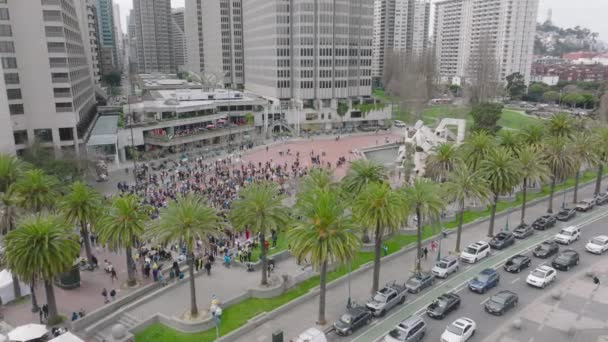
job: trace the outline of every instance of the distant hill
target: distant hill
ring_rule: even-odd
[[[606,46],[603,42],[598,40],[599,34],[588,29],[577,26],[573,28],[563,28],[553,25],[549,20],[542,24],[537,24],[537,29],[534,47],[534,54],[539,55],[547,55],[559,57],[566,53],[578,51],[605,51]]]

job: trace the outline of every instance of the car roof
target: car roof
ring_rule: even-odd
[[[445,293],[441,295],[437,298],[440,299],[459,298],[459,295],[458,295],[454,293]]]
[[[346,313],[353,315],[357,315],[362,313],[362,311],[368,311],[368,309],[364,307],[355,306],[357,307],[355,307],[348,309]]]
[[[444,257],[443,257],[439,260],[442,261],[448,262],[450,261],[457,260],[456,257],[452,256],[446,256]]]
[[[470,319],[466,317],[462,317],[460,318],[459,318],[452,323],[453,324],[460,327],[465,327],[468,325],[472,324],[473,321]]]
[[[572,249],[568,249],[561,251],[560,254],[567,254],[574,255],[578,254],[578,252]]]
[[[542,265],[536,268],[537,272],[538,271],[546,272],[545,273],[551,270],[553,270],[553,268],[549,266],[545,265]]]
[[[408,328],[414,325],[420,323],[418,322],[423,321],[420,317],[416,315],[412,315],[407,318],[399,323],[399,326],[407,329]]]
[[[569,227],[562,228],[562,230],[569,231],[579,230],[578,229],[578,227],[574,226],[567,226]]]
[[[596,239],[604,241],[608,241],[608,236],[604,235],[600,235],[592,237],[592,239]]]
[[[470,244],[469,247],[480,247],[488,244],[486,243],[488,242],[482,241],[477,241],[477,242]]]
[[[528,256],[520,254],[518,254],[513,256],[508,260],[522,259],[529,258]]]
[[[502,290],[493,295],[499,297],[506,297],[515,296],[517,295],[513,292],[508,290]]]

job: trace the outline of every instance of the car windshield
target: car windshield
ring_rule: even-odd
[[[463,329],[460,327],[453,324],[451,324],[447,326],[447,330],[452,333],[460,336],[461,335],[463,334]]]
[[[537,270],[536,270],[532,272],[531,275],[538,278],[545,278],[545,273],[541,271]]]
[[[405,341],[406,336],[406,332],[399,328],[396,328],[389,332],[389,336],[396,339],[400,341]]]
[[[434,302],[435,306],[441,308],[445,308],[447,305],[447,301],[445,300],[438,300]]]
[[[446,269],[448,266],[446,262],[445,262],[439,262],[436,264],[439,268]]]
[[[417,285],[421,283],[421,279],[417,278],[410,278],[407,282],[408,285]]]
[[[345,322],[343,323],[350,324],[352,321],[352,316],[349,314],[344,314],[340,317],[340,321]]]
[[[549,250],[550,246],[547,244],[542,244],[538,246],[537,249],[540,250]]]
[[[491,301],[498,304],[504,304],[506,301],[506,296],[494,296],[489,300]]]
[[[507,261],[507,265],[519,264],[520,263],[524,260],[522,259],[524,258],[518,257],[514,258],[510,259],[512,260]]]
[[[466,253],[471,254],[476,254],[477,252],[477,250],[475,248],[467,247],[465,251]]]
[[[574,233],[570,232],[572,231],[562,230],[560,232],[561,235],[570,236]]]
[[[604,245],[604,241],[600,239],[594,238],[590,241],[591,244],[600,245]]]
[[[569,261],[571,257],[567,255],[559,255],[558,257],[557,255],[556,261],[567,262]]]
[[[481,282],[487,282],[489,278],[489,275],[487,274],[479,274],[473,279]]]

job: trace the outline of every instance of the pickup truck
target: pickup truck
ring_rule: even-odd
[[[405,302],[407,294],[407,289],[405,285],[398,284],[394,281],[389,283],[379,290],[372,299],[366,305],[372,314],[377,317],[385,315],[387,311],[400,304],[406,303]]]

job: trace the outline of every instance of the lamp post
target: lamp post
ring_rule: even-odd
[[[504,230],[506,232],[510,231],[509,230],[509,221],[510,211],[507,215],[506,222]]]
[[[442,243],[444,233],[443,232],[442,221],[441,219],[444,213],[443,210],[439,218],[439,234],[438,251],[436,260],[439,261],[440,261],[441,257],[441,241]]]
[[[348,264],[348,295],[347,304],[347,308],[351,308],[352,307],[351,292],[351,261],[349,261]]]
[[[566,196],[566,191],[564,188],[563,193],[563,199],[561,207],[563,209],[565,208]]]

